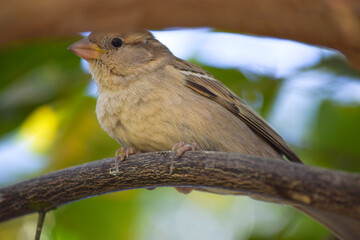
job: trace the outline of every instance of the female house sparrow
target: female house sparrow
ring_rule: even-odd
[[[146,152],[168,150],[179,142],[196,143],[199,148],[203,150],[234,152],[273,158],[281,158],[285,157],[291,161],[301,163],[301,161],[285,141],[254,111],[229,89],[213,76],[196,65],[176,57],[147,31],[132,33],[94,33],[70,46],[69,49],[88,62],[91,73],[98,86],[98,97],[96,111],[98,119],[103,129],[113,138],[126,148],[125,155],[139,151]],[[306,207],[296,207],[321,222],[337,234],[343,236],[359,236],[359,223],[337,215]]]
[[[91,73],[98,86],[99,92],[96,110],[99,122],[104,130],[131,153],[138,151],[145,152],[169,150],[178,142],[196,143],[199,148],[205,150],[235,152],[255,155],[272,158],[281,158],[284,154],[290,161],[301,162],[285,141],[255,112],[230,90],[213,76],[199,67],[191,63],[175,57],[170,51],[147,31],[133,33],[91,33],[89,37],[72,44],[69,49],[82,58],[88,61]]]

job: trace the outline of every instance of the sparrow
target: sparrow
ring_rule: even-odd
[[[145,30],[136,32],[121,33],[117,32],[93,32],[87,37],[75,43],[69,47],[71,51],[88,62],[91,74],[98,87],[98,96],[96,108],[96,113],[101,127],[122,146],[123,158],[138,152],[162,151],[179,148],[180,155],[185,150],[198,148],[203,150],[241,153],[269,158],[286,159],[296,163],[301,163],[300,159],[280,135],[258,114],[220,81],[211,74],[194,64],[174,56],[167,47],[160,42],[149,32]],[[296,207],[329,227],[338,226],[339,219],[331,213],[323,212],[305,207]],[[192,188],[186,189],[176,188],[183,193],[190,192]]]
[[[130,153],[160,151],[172,149],[174,145],[181,143],[195,143],[201,150],[233,152],[248,154],[271,158],[280,158],[284,156],[294,162],[302,162],[299,158],[284,140],[253,110],[234,93],[212,75],[196,65],[176,57],[148,31],[141,31],[132,33],[92,33],[87,37],[71,45],[69,49],[88,62],[90,71],[98,87],[98,95],[96,111],[99,122],[102,128],[123,147]]]

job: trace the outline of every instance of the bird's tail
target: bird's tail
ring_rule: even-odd
[[[346,216],[343,216],[339,214],[317,209],[309,206],[303,207],[305,206],[292,206],[296,209],[304,213],[317,221],[323,225],[339,238],[345,240],[355,240],[360,239],[360,221]],[[196,190],[213,193],[224,195],[245,195],[238,192],[229,190],[225,190],[214,188],[195,188]],[[257,200],[265,201],[269,201],[268,199],[264,199],[257,196],[250,196]]]
[[[312,207],[295,206],[295,208],[316,220],[327,228],[337,236],[341,239],[348,240],[353,240],[360,239],[360,221],[349,217],[326,211],[312,208]]]

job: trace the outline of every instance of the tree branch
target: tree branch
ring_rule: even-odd
[[[268,159],[240,154],[215,152],[186,152],[181,158],[175,159],[173,175],[169,174],[172,152],[157,152],[132,155],[125,161],[120,163],[118,171],[114,168],[114,159],[110,158],[79,165],[44,175],[0,189],[0,222],[16,217],[35,212],[44,212],[73,201],[109,192],[139,188],[167,186],[189,186],[207,191],[213,189],[224,191],[235,191],[242,194],[268,201],[289,204],[297,206],[309,206],[315,209],[323,210],[356,220],[360,220],[360,175],[353,174],[307,166],[284,161]]]
[[[126,0],[85,0],[79,1],[67,0],[59,1],[37,0],[19,0],[15,1],[2,1],[0,11],[0,28],[2,32],[0,44],[36,37],[73,35],[79,32],[94,30],[108,31],[113,30],[137,30],[142,28],[157,29],[176,26],[187,27],[209,26],[226,30],[289,39],[334,48],[344,53],[349,59],[351,64],[360,70],[360,1],[356,0],[341,1],[327,0],[305,0],[301,1],[295,0],[280,1],[226,0],[222,1],[206,0],[193,1],[189,0],[175,0],[171,1],[155,0],[151,1],[145,0],[130,1]]]

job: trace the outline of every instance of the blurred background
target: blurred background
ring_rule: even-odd
[[[158,31],[152,33],[177,56],[196,63],[210,72],[229,87],[258,112],[284,137],[306,164],[351,172],[360,172],[360,74],[348,67],[344,57],[338,52],[290,41],[237,34],[217,32],[207,28]],[[100,128],[95,114],[96,88],[87,69],[86,63],[66,49],[72,43],[81,38],[80,34],[77,38],[30,40],[15,43],[0,48],[0,187],[5,186],[59,169],[112,156],[119,145]],[[47,214],[41,239],[151,239],[215,239],[331,239],[331,234],[318,223],[289,207],[256,201],[246,197],[221,196],[213,194],[194,192],[188,195],[180,194],[172,188],[158,188],[151,191],[141,189],[115,193],[94,197],[69,204]],[[33,239],[37,220],[35,214],[0,223],[0,239]]]

